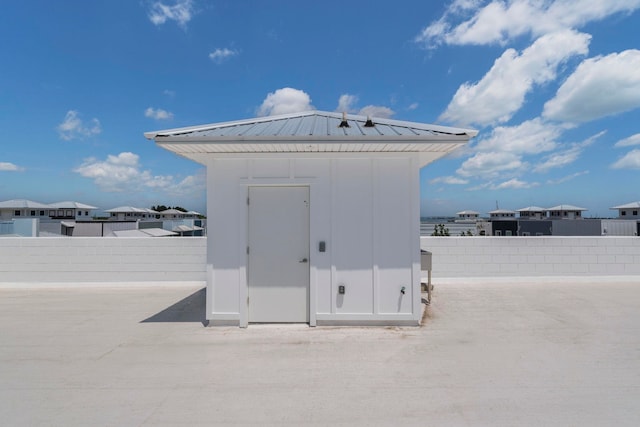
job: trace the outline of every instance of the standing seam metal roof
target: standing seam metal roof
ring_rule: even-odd
[[[365,126],[369,117],[354,115],[345,115],[349,127],[340,127],[344,117],[338,113],[315,111],[291,114],[228,122],[145,133],[146,137],[150,139],[161,137],[189,137],[189,139],[210,138],[232,138],[245,139],[269,137],[342,137],[346,136],[377,137],[419,136],[452,135],[474,137],[478,132],[474,130],[386,119],[371,118],[374,126]]]

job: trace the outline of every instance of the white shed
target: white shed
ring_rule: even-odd
[[[467,143],[478,132],[473,130],[315,111],[144,133],[161,147],[205,165],[207,169],[207,214],[208,220],[206,317],[211,325],[237,325],[245,328],[249,323],[292,322],[319,325],[418,325],[421,316],[420,271],[420,168]]]

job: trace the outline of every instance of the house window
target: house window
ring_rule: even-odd
[[[31,210],[30,212],[30,216],[36,216],[36,212],[35,210]]]
[[[20,212],[21,213],[19,210],[15,210],[14,212],[14,216],[20,216]]]
[[[633,216],[637,216],[638,215],[638,211],[636,210],[633,211]]]
[[[86,212],[85,210],[85,216],[88,216],[89,215],[87,210]]]
[[[506,236],[512,236],[512,231],[510,230],[506,230],[505,235]]]
[[[40,216],[44,216],[45,215],[45,211],[43,210],[42,209],[39,213]]]
[[[624,210],[621,211],[621,216],[626,216],[626,213],[628,213]]]
[[[51,217],[55,217],[56,215],[56,211],[54,210],[50,210],[49,212],[49,216]]]
[[[495,233],[496,236],[501,236],[502,234],[501,230],[496,230]]]

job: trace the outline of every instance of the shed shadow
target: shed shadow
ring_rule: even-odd
[[[199,322],[206,326],[207,325],[206,314],[206,288],[203,288],[161,311],[148,318],[141,321],[140,323],[173,322]]]

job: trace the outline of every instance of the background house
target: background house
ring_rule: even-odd
[[[618,210],[618,218],[623,219],[640,219],[640,202],[633,202],[626,204],[612,207],[612,209]]]

